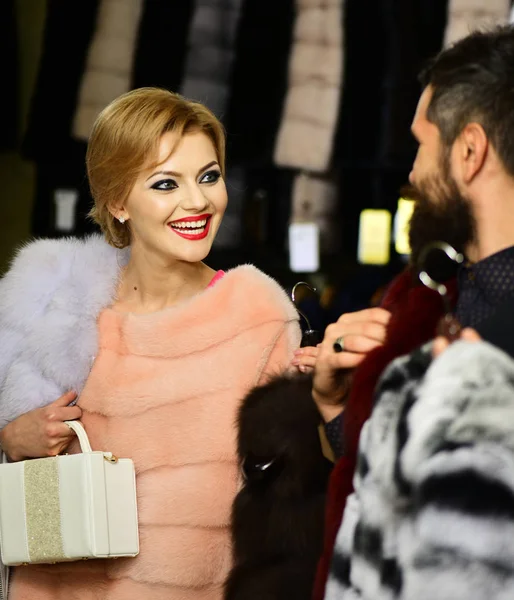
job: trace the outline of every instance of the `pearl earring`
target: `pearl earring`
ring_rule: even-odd
[[[118,218],[119,222],[122,224],[124,224],[126,220],[125,217],[122,216]]]

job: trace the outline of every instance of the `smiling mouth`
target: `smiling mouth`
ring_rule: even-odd
[[[189,217],[185,219],[168,223],[169,228],[184,239],[193,240],[197,240],[204,239],[207,235],[209,231],[212,215],[202,215],[198,217]]]

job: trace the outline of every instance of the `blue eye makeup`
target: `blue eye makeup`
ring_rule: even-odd
[[[169,191],[178,188],[178,186],[176,182],[172,179],[164,179],[158,181],[153,184],[152,183],[151,189],[153,189],[163,191]]]
[[[175,180],[170,178],[166,178],[158,181],[151,185],[151,189],[162,191],[171,191],[178,188],[179,186]],[[202,176],[199,180],[199,184],[206,184],[211,185],[216,183],[221,177],[221,172],[218,170],[210,170],[202,175]]]
[[[212,170],[205,173],[200,180],[200,183],[215,183],[220,179],[221,175],[220,171],[216,170]]]

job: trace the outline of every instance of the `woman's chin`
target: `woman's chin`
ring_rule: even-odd
[[[167,247],[166,252],[169,257],[181,262],[195,263],[203,261],[210,253],[212,246],[212,242],[206,239],[201,242],[191,242],[190,247],[172,248]]]

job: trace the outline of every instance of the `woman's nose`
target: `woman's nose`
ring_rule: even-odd
[[[185,209],[196,210],[201,210],[207,207],[209,203],[201,188],[197,185],[192,185],[187,191],[186,197],[183,202],[183,206]]]

